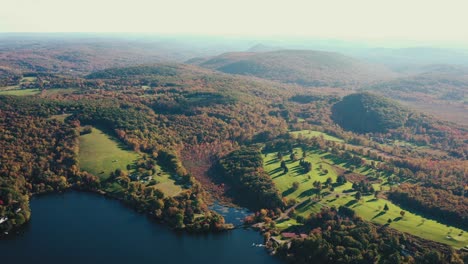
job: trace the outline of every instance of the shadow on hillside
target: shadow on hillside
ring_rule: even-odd
[[[348,168],[352,165],[353,165],[352,163],[344,159],[340,158],[337,157],[331,154],[328,154],[323,157],[324,158],[330,160],[335,164],[342,164],[343,167]]]
[[[304,171],[302,167],[298,165],[298,166],[293,167],[291,170],[293,172],[298,174],[300,174],[296,176],[298,176],[304,174]]]
[[[279,167],[277,168],[272,170],[267,173],[271,174],[275,174],[283,170],[281,167]]]
[[[265,163],[266,165],[270,165],[278,162],[280,161],[276,158],[274,159],[273,159]]]
[[[118,138],[115,132],[111,129],[106,128],[102,126],[92,125],[94,131],[92,132],[96,132],[104,135],[116,143],[117,143],[118,148],[122,149],[120,150],[133,151],[133,149],[132,149]]]
[[[317,189],[312,189],[314,188],[307,190],[302,192],[298,197],[300,198],[307,197],[311,196],[317,193],[318,193]]]
[[[299,211],[304,208],[308,206],[313,204],[314,202],[311,200],[306,200],[300,204],[296,207],[296,210],[300,210]]]
[[[282,196],[284,197],[289,195],[290,194],[291,194],[295,191],[292,187],[282,192]]]
[[[356,200],[352,200],[348,202],[344,205],[347,207],[351,207],[353,205],[357,204],[358,201]]]
[[[386,214],[386,211],[382,211],[380,212],[374,216],[373,215],[372,220]]]

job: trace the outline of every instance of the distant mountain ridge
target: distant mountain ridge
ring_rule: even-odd
[[[307,86],[319,87],[320,86],[345,86],[362,84],[390,78],[395,76],[395,74],[383,66],[370,64],[338,53],[330,52],[306,50],[277,50],[279,51],[257,52],[237,52],[225,53],[214,57],[203,59],[198,58],[187,61],[206,68],[212,69],[231,74],[248,75],[285,83],[292,83]]]
[[[417,98],[419,94],[424,94],[440,100],[463,100],[468,90],[468,67],[449,65],[429,65],[421,68],[421,73],[403,77],[376,84],[365,88],[364,90],[375,91],[397,99],[402,98],[410,99],[411,98]]]
[[[280,50],[284,50],[284,48],[272,46],[267,45],[263,44],[257,44],[245,51],[250,52],[267,52]]]

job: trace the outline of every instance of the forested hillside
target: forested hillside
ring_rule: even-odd
[[[0,213],[9,220],[1,227],[3,232],[18,227],[29,219],[28,199],[36,193],[58,191],[73,188],[101,193],[117,199],[174,228],[197,232],[219,231],[230,227],[220,215],[209,209],[207,201],[214,197],[222,201],[237,203],[257,211],[248,222],[256,222],[265,234],[280,236],[282,231],[305,232],[306,238],[300,241],[284,239],[293,246],[290,250],[279,245],[271,248],[288,260],[293,255],[299,259],[312,242],[313,246],[308,252],[317,258],[328,257],[335,261],[376,260],[378,255],[408,261],[431,253],[416,246],[411,257],[403,256],[397,245],[413,245],[413,242],[396,244],[388,251],[376,245],[403,238],[402,232],[416,232],[408,228],[407,223],[424,216],[430,224],[440,228],[443,224],[464,227],[453,223],[466,216],[455,212],[465,206],[463,169],[466,165],[466,150],[467,131],[463,128],[407,109],[381,96],[364,93],[343,96],[328,90],[317,92],[308,88],[248,76],[234,75],[186,64],[163,63],[99,70],[82,77],[46,73],[10,75],[5,82],[14,84],[0,89],[17,95],[0,95],[2,153],[0,157],[1,195]],[[99,170],[93,168],[93,159],[80,159],[79,141],[84,139],[109,138],[98,147],[110,144],[124,152],[131,152],[132,160],[122,168],[114,169],[123,159],[110,157],[111,165]],[[363,219],[350,216],[347,220],[333,210],[330,217],[350,227],[359,226],[369,234],[351,233],[332,222],[320,224],[314,219],[325,204],[352,207]],[[424,233],[426,238],[459,248],[465,236],[461,234],[454,240],[445,240],[446,234],[439,229],[433,238]],[[352,244],[347,252],[338,247],[326,253],[314,243],[324,240],[324,245],[329,245],[335,235],[341,239],[341,246]],[[437,258],[446,262],[453,254],[444,246],[436,244]],[[387,232],[379,226],[388,220],[377,217],[377,222],[370,224],[374,214],[393,216]],[[394,220],[398,204],[407,211],[408,220]],[[393,202],[389,213],[376,205]],[[371,242],[359,244],[353,241],[363,237]],[[84,144],[92,151],[93,141]],[[443,223],[432,223],[433,219],[440,219]],[[431,195],[417,195],[425,190]],[[438,197],[437,202],[431,202],[430,197]],[[415,243],[429,244],[425,239]],[[105,134],[96,138],[96,131]],[[454,197],[450,202],[442,197]],[[35,91],[28,95],[23,91]],[[330,225],[333,231],[325,231]]]
[[[382,97],[367,93],[360,94],[354,94],[344,97],[343,100],[335,104],[332,109],[332,116],[333,120],[345,129],[360,133],[373,132],[386,132],[391,129],[396,129],[402,127],[407,121],[409,113],[406,109]]]
[[[351,85],[355,85],[387,78],[394,76],[391,71],[382,66],[368,64],[359,60],[336,53],[318,51],[302,50],[281,50],[279,51],[274,51],[254,53],[250,52],[240,53],[228,53],[204,60],[193,60],[192,62],[204,67],[232,74],[248,75],[278,81],[285,83],[293,83],[305,86],[316,86],[314,87],[326,86],[337,87]]]

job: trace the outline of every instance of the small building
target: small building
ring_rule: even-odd
[[[0,224],[1,224],[7,221],[8,219],[8,217],[3,217],[1,218],[0,219]]]
[[[284,232],[280,234],[282,235],[281,236],[284,238],[290,239],[295,238],[298,236],[296,233]]]
[[[301,238],[303,239],[308,237],[308,235],[303,233],[299,234],[291,232],[285,232],[281,233],[282,238],[289,239],[297,238]]]
[[[136,181],[140,180],[141,177],[140,176],[138,173],[133,173],[129,175],[129,178],[134,181]]]
[[[150,181],[154,178],[152,176],[148,176],[143,179],[146,181]]]

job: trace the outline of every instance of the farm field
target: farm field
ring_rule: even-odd
[[[121,147],[117,140],[107,135],[97,128],[93,128],[91,133],[80,136],[80,148],[79,157],[81,169],[89,172],[101,178],[101,180],[109,179],[110,173],[118,169],[126,171],[130,174],[135,173],[135,169],[133,169],[133,165],[140,156],[139,154]],[[152,176],[157,183],[154,185],[167,196],[174,196],[182,191],[182,187],[176,183],[171,174],[158,165],[154,169],[158,172]],[[110,184],[107,190],[111,192],[117,192],[122,191],[122,187],[116,182]],[[59,115],[55,117],[58,119],[68,116],[66,115]],[[127,165],[130,165],[130,170],[127,170]]]
[[[117,169],[127,170],[127,165],[130,165],[138,159],[139,154],[135,152],[127,150],[115,140],[110,137],[97,128],[93,128],[91,133],[80,136],[80,149],[79,154],[80,168],[93,174],[99,177],[103,180],[107,179],[111,175],[109,174]]]
[[[0,95],[6,95],[23,96],[28,96],[35,95],[40,93],[40,90],[38,89],[15,89],[11,90],[0,90]]]
[[[295,199],[298,205],[295,209],[296,214],[306,217],[312,213],[318,213],[323,206],[336,207],[344,205],[355,210],[357,214],[366,220],[383,225],[387,224],[392,228],[424,238],[440,242],[458,248],[464,247],[468,242],[468,235],[463,230],[445,225],[433,220],[427,219],[416,214],[404,210],[397,205],[382,198],[377,199],[372,195],[363,195],[359,202],[355,199],[351,181],[337,187],[336,182],[337,176],[344,172],[350,166],[344,161],[330,158],[329,153],[316,150],[306,151],[305,161],[312,162],[312,170],[305,174],[298,161],[292,161],[289,155],[284,155],[283,158],[289,170],[286,174],[280,167],[280,161],[277,157],[277,152],[264,153],[264,169],[272,178],[283,197],[290,199]],[[322,185],[326,182],[327,178],[331,178],[334,186],[333,190],[323,187],[320,193],[322,198],[318,198],[318,190],[313,186],[313,182],[320,181]],[[286,219],[278,222],[277,227],[284,229],[299,224],[293,219]],[[389,188],[385,177],[380,177],[381,182],[372,184],[376,190],[385,190]],[[367,175],[374,172],[366,166],[354,168],[353,174]],[[301,148],[295,148],[296,157],[302,158],[302,152]],[[299,187],[294,191],[293,182],[299,183]],[[382,210],[386,204],[390,209],[386,211]],[[399,213],[405,211],[404,217]],[[325,175],[324,171],[329,171]],[[391,219],[391,223],[387,222]]]
[[[155,185],[157,189],[161,190],[166,196],[174,196],[178,194],[183,190],[182,186],[176,184],[174,180],[171,176],[171,174],[163,170],[158,166],[158,170],[162,170],[162,172],[158,174],[158,175],[154,177],[157,181],[158,183]]]

